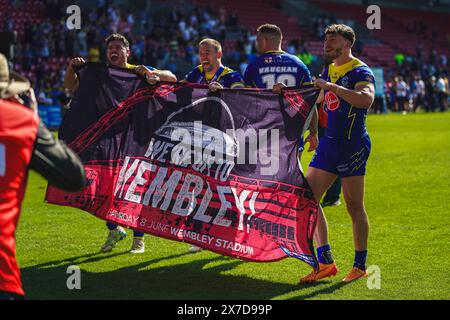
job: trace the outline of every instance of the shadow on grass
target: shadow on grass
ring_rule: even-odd
[[[107,254],[99,252],[93,253],[72,257],[66,259],[62,259],[48,262],[40,264],[33,266],[33,268],[46,268],[62,264],[66,266],[79,264],[99,261],[122,255],[130,253],[126,251],[124,252],[120,252],[112,254]],[[79,260],[85,258],[87,260]]]
[[[301,289],[307,290],[315,285],[300,286],[296,284],[281,283],[251,278],[244,275],[230,275],[225,273],[246,262],[222,256],[211,258],[200,259],[185,263],[177,263],[176,259],[189,254],[183,253],[155,259],[134,265],[107,272],[89,272],[83,269],[83,264],[95,262],[105,259],[130,253],[123,252],[109,255],[89,254],[24,268],[21,271],[24,288],[29,299],[148,299],[175,300],[198,299],[202,300],[219,299],[251,299],[266,300]],[[78,265],[81,269],[81,290],[68,290],[65,284],[69,276],[66,268],[71,265]],[[332,286],[292,299],[306,299],[325,293],[330,293],[340,287]],[[170,266],[151,267],[163,260],[174,260]],[[221,262],[213,267],[206,266],[213,262]]]
[[[341,288],[347,284],[345,283],[341,282],[330,285],[323,288],[304,295],[297,296],[286,300],[301,300],[317,298],[320,295],[325,294],[329,294],[333,293]],[[322,286],[330,283],[328,283],[321,281],[319,281],[314,283],[301,285],[297,288],[302,289],[304,289],[318,286]]]

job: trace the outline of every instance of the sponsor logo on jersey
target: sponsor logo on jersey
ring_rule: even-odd
[[[328,110],[333,111],[337,110],[340,106],[340,101],[336,94],[330,91],[328,91],[325,95],[324,100],[325,98],[326,105]]]

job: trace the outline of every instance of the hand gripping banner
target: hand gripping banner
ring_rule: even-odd
[[[189,243],[225,255],[253,261],[275,261],[291,256],[317,267],[312,241],[316,223],[318,206],[298,164],[298,145],[305,124],[318,94],[314,87],[286,90],[279,96],[267,90],[226,89],[213,93],[206,86],[183,83],[163,83],[150,87],[144,79],[127,70],[89,63],[79,71],[80,85],[60,128],[60,136],[81,158],[85,166],[88,184],[80,193],[67,193],[54,187],[48,186],[46,197],[48,203],[69,206],[84,210],[104,220],[160,237]]]

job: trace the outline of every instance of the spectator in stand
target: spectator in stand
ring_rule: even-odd
[[[446,81],[444,80],[445,76],[441,74],[438,79],[436,83],[436,87],[437,97],[439,108],[441,112],[449,110],[448,109],[447,97],[448,95],[446,85]],[[448,79],[447,82],[448,84]]]
[[[100,51],[97,47],[93,47],[89,50],[88,61],[91,62],[99,62],[100,60]]]
[[[425,85],[424,81],[419,77],[421,76],[416,75],[415,78],[415,90],[416,98],[414,102],[414,112],[416,112],[419,107],[425,107]]]
[[[436,83],[436,78],[433,76],[427,80],[425,85],[426,91],[426,101],[427,105],[426,110],[428,113],[429,111],[434,112],[434,110],[436,106],[435,87]]]
[[[407,101],[409,87],[402,77],[400,76],[396,82],[396,88],[395,86],[396,94],[396,107],[395,111],[406,112],[405,104]]]
[[[310,67],[315,57],[305,48],[307,47],[303,47],[303,51],[299,54],[298,53],[297,57],[304,62],[307,67]]]
[[[391,78],[386,83],[386,92],[387,98],[388,108],[390,111],[394,111],[395,109],[395,100],[396,102],[395,95],[395,80]]]
[[[440,57],[440,64],[441,68],[445,69],[447,66],[447,57],[445,53],[442,53]]]
[[[40,90],[39,94],[38,95],[37,100],[39,104],[47,105],[51,105],[53,104],[53,100],[47,96],[44,90]]]
[[[405,55],[404,57],[403,53],[397,53],[396,55],[395,53],[394,59],[398,67],[402,66],[405,60]]]
[[[250,32],[239,26],[238,12],[222,10],[219,6],[211,8],[191,4],[190,8],[175,3],[167,16],[150,5],[151,1],[147,1],[146,8],[137,12],[133,13],[133,3],[126,1],[130,8],[122,9],[116,5],[119,1],[96,0],[91,10],[82,10],[83,29],[79,31],[65,29],[65,9],[71,4],[70,0],[42,1],[42,12],[46,14],[37,21],[31,16],[27,16],[22,26],[25,32],[18,34],[17,56],[15,63],[32,81],[37,94],[45,90],[44,81],[56,81],[49,84],[51,88],[61,88],[60,77],[50,76],[59,63],[52,58],[81,56],[85,59],[95,61],[97,54],[86,50],[94,47],[110,34],[119,30],[129,32],[128,36],[133,46],[130,61],[138,61],[147,65],[152,65],[159,69],[170,69],[178,72],[177,76],[184,76],[197,62],[194,44],[205,38],[217,38],[228,48],[227,41],[231,39],[239,39],[234,50],[228,50],[223,59],[226,64],[236,70],[245,65],[244,58],[250,63],[255,57],[254,37],[249,37]],[[414,74],[420,74],[423,80],[433,76],[438,77],[443,72],[448,72],[447,55],[442,44],[424,54],[424,47],[419,41],[414,58],[401,53],[397,57],[397,63],[401,68],[391,69],[385,67],[385,74],[401,75],[406,80],[414,78]],[[311,54],[303,40],[300,44],[296,40],[290,43],[288,51],[293,52],[315,73],[319,73],[322,63]],[[325,14],[312,19],[314,23],[313,35],[318,30],[317,40],[321,39],[323,27],[336,21]],[[19,29],[20,24],[12,17],[3,15],[0,31]],[[411,25],[418,34],[429,34],[431,30],[427,30],[423,22],[419,21]],[[17,8],[26,12],[25,1],[17,1]],[[107,52],[105,46],[99,46],[99,56],[104,56]],[[45,92],[46,97],[55,100],[60,98],[51,96],[51,92]],[[434,99],[433,92],[426,96]],[[42,65],[50,67],[45,69]]]

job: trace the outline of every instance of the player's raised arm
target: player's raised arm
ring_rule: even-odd
[[[85,64],[85,60],[80,57],[78,57],[71,60],[65,74],[64,82],[63,86],[67,89],[72,91],[76,91],[78,89],[79,85],[79,80],[77,75],[74,70],[74,67],[79,67]]]

